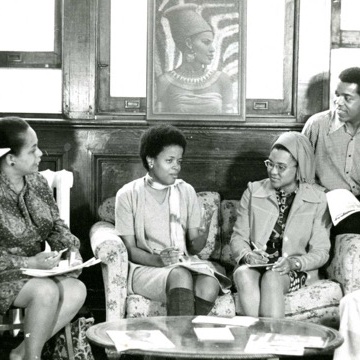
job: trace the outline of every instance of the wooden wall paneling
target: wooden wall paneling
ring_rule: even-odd
[[[116,154],[107,156],[101,155],[95,155],[96,169],[94,176],[96,185],[96,195],[95,212],[101,203],[107,198],[115,196],[117,191],[125,184],[133,180],[145,175],[146,171],[143,166],[138,156],[134,155],[117,155]]]
[[[97,21],[96,0],[77,0],[75,1],[63,1],[63,43],[67,45],[63,49],[63,114],[67,117],[73,119],[95,119],[95,105],[96,51],[96,25]]]
[[[54,137],[49,135],[47,130],[39,128],[35,125],[31,125],[37,133],[38,138],[39,142],[39,149],[43,152],[42,159],[40,165],[40,169],[43,170],[50,169],[54,171],[65,169],[69,170],[70,163],[69,162],[69,152],[72,146],[69,142],[64,142],[68,136],[67,137],[68,131],[59,136]],[[59,135],[59,132],[56,133]]]

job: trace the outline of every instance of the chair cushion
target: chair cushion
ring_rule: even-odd
[[[230,244],[231,236],[233,231],[233,227],[235,223],[237,216],[236,211],[239,201],[237,200],[222,200],[220,208],[220,222],[222,245],[222,250],[221,255],[220,262],[227,265],[231,268],[231,267],[235,266],[235,261],[232,255]]]
[[[340,300],[342,297],[342,290],[340,284],[330,280],[320,280],[295,292],[289,293],[285,296],[285,317],[297,320],[305,320],[316,323],[337,328],[339,324],[339,312],[338,308]],[[243,312],[236,295],[236,313],[240,315],[244,313]]]
[[[129,295],[127,298],[126,311],[127,315],[125,316],[128,318],[142,317],[165,316],[167,315],[165,303],[150,300],[140,295]],[[228,316],[230,317],[235,316],[235,301],[232,295],[228,293],[224,295],[218,296],[214,306],[209,315],[218,316]]]
[[[216,316],[228,317],[232,317],[236,315],[235,310],[235,302],[234,295],[230,293],[228,293],[217,297],[215,304],[211,311],[209,315]]]
[[[166,316],[167,314],[166,307],[165,303],[150,300],[140,295],[128,295],[126,302],[126,317],[129,318],[145,317],[162,316]]]
[[[337,235],[333,247],[333,258],[330,265],[326,270],[328,275],[327,278],[334,279],[343,285],[344,295],[345,295],[354,291],[360,289],[360,279],[359,275],[360,271],[360,234],[347,233],[349,234],[345,234]]]
[[[299,320],[306,320],[328,326],[338,328],[339,324],[339,304],[343,294],[340,283],[329,280],[320,280],[295,292],[287,294],[285,298],[285,316]]]

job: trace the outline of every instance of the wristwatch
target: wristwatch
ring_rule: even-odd
[[[293,264],[293,266],[296,268],[293,270],[300,270],[301,266],[301,265],[300,261],[296,258],[291,258],[291,260]]]

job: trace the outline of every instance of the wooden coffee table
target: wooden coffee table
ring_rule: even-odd
[[[113,343],[105,331],[112,330],[160,330],[175,344],[175,348],[166,349],[144,350],[136,349],[128,350],[124,353],[128,354],[145,355],[175,358],[206,359],[212,359],[216,358],[227,359],[273,359],[280,358],[282,355],[264,354],[254,354],[244,353],[244,349],[251,334],[268,333],[274,333],[290,335],[298,335],[317,336],[327,340],[326,347],[322,349],[306,348],[304,355],[318,355],[331,354],[336,348],[342,344],[343,340],[340,334],[335,330],[324,326],[302,321],[296,321],[288,319],[277,319],[261,318],[254,324],[248,327],[240,326],[231,327],[231,331],[235,337],[235,341],[227,342],[210,341],[212,342],[199,342],[193,328],[196,326],[191,322],[194,317],[188,316],[181,316],[177,317],[160,317],[138,318],[122,319],[118,321],[100,323],[93,326],[87,331],[87,336],[90,341],[99,346],[106,348],[109,358],[115,358],[120,357],[121,353],[117,353]],[[196,324],[197,327],[220,327],[224,325],[201,324]]]

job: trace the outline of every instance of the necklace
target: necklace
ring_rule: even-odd
[[[166,75],[169,81],[173,84],[181,88],[189,90],[199,90],[204,89],[210,86],[217,81],[221,73],[215,70],[206,70],[202,71],[202,75],[198,76],[193,76],[197,73],[185,72],[179,73],[176,69],[166,73]]]
[[[170,73],[174,78],[182,82],[189,84],[200,84],[205,82],[214,74],[213,70],[206,69],[206,70],[201,69],[201,71],[188,71],[182,70],[181,73],[173,69]]]

